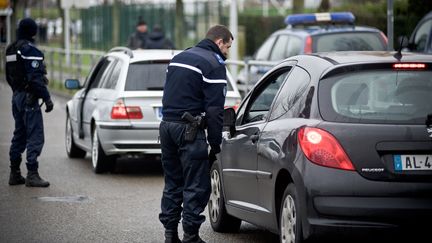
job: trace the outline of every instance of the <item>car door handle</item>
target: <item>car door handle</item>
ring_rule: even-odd
[[[259,137],[259,135],[257,134],[253,135],[250,137],[250,138],[253,144],[254,144],[258,141]]]
[[[96,101],[99,99],[97,97],[93,97],[93,100]]]

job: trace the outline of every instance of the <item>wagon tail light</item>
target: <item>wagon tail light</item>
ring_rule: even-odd
[[[328,132],[324,130],[316,128],[306,127],[302,127],[298,133],[298,140],[301,148],[306,157],[312,162],[318,165],[328,167],[339,169],[346,170],[354,171],[355,169],[351,161],[340,144],[335,137]]]
[[[241,100],[236,100],[236,104],[232,106],[224,106],[224,110],[226,108],[233,108],[236,112],[239,107]]]
[[[119,99],[112,108],[111,113],[111,118],[114,119],[142,119],[143,117],[141,110],[139,106],[125,106],[123,99]]]
[[[311,36],[307,36],[304,48],[304,53],[307,54],[312,53],[312,38]]]

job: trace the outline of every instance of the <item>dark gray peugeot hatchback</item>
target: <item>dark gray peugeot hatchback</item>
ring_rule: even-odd
[[[225,132],[223,136],[222,151],[211,169],[212,192],[208,207],[212,228],[217,232],[237,231],[242,220],[258,225],[280,235],[280,242],[300,242],[313,236],[332,235],[343,232],[348,234],[373,230],[409,228],[413,231],[398,231],[414,235],[423,224],[432,220],[432,56],[412,53],[368,52],[338,52],[296,56],[287,59],[265,74],[243,101],[236,114],[232,109],[225,110],[224,117]]]

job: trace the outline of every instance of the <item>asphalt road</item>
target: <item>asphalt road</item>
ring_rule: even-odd
[[[0,242],[125,242],[163,242],[163,228],[158,219],[158,214],[160,210],[160,201],[163,184],[163,176],[160,161],[147,159],[123,160],[119,161],[115,172],[111,174],[96,175],[92,172],[90,158],[80,159],[69,159],[66,154],[64,146],[65,112],[65,98],[53,96],[55,107],[53,112],[44,115],[45,131],[45,144],[42,154],[39,158],[40,164],[40,173],[43,178],[49,180],[52,185],[48,188],[28,188],[22,185],[18,186],[8,186],[9,168],[9,158],[8,154],[13,130],[13,121],[11,113],[11,97],[12,93],[5,82],[0,81],[0,215]],[[213,232],[207,220],[201,229],[201,237],[208,242],[278,242],[277,236],[247,223],[243,223],[240,232],[235,234],[222,234]],[[20,168],[25,176],[27,172],[23,163]]]

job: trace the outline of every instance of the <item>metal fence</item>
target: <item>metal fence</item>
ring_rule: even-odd
[[[92,50],[70,50],[71,57],[70,64],[66,66],[66,53],[65,49],[40,46],[39,48],[44,52],[45,58],[45,63],[47,70],[47,76],[50,81],[50,87],[58,89],[62,89],[64,84],[64,80],[68,78],[78,79],[83,83],[88,74],[91,69],[97,62],[105,53],[103,52]],[[5,74],[5,52],[6,46],[0,46],[0,70],[1,74]]]
[[[93,6],[87,9],[80,10],[80,15],[82,22],[82,26],[81,43],[83,48],[103,50],[108,50],[111,46],[126,45],[129,36],[135,31],[135,27],[139,19],[143,20],[147,23],[150,33],[154,25],[160,25],[164,31],[165,36],[175,43],[175,11],[176,5],[172,3],[149,3],[147,4],[121,4]],[[210,26],[217,23],[221,23],[224,11],[223,9],[222,0],[184,2],[184,17],[183,21],[184,29],[184,46],[177,46],[181,49],[186,47],[191,43],[197,42],[199,37],[204,35]]]
[[[70,64],[66,66],[66,53],[65,49],[40,46],[39,48],[44,52],[45,58],[45,64],[47,68],[47,76],[50,81],[50,87],[57,89],[64,89],[64,80],[69,78],[78,79],[82,83],[84,82],[91,69],[105,53],[100,51],[92,50],[70,50],[71,57]],[[237,70],[243,69],[245,73],[244,82],[240,83],[237,83],[237,87],[243,97],[256,84],[252,81],[257,79],[252,77],[252,75],[257,75],[251,72],[251,67],[255,66],[260,67],[265,67],[269,68],[278,63],[272,62],[251,60],[247,61],[239,60],[226,60],[227,67],[234,72],[232,72],[234,80],[237,80]],[[2,58],[0,58],[0,72],[4,75],[5,69],[5,46],[0,46],[0,54]]]

